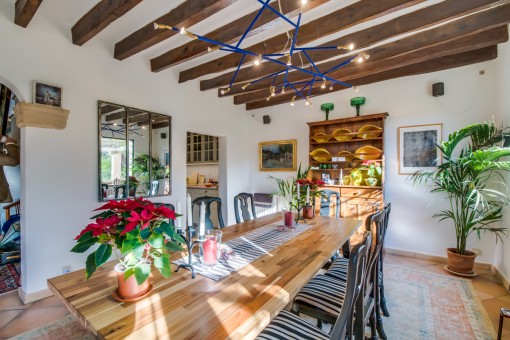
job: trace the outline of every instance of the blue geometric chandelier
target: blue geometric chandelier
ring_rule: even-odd
[[[154,29],[167,29],[176,31],[193,39],[197,39],[217,46],[214,48],[208,48],[209,52],[219,50],[241,54],[241,59],[227,88],[220,89],[220,93],[224,95],[228,93],[233,85],[236,84],[236,78],[244,62],[247,57],[253,57],[253,63],[256,67],[264,60],[282,66],[282,70],[266,75],[242,85],[243,90],[254,84],[266,79],[274,79],[269,88],[270,95],[265,99],[269,100],[274,96],[278,94],[284,94],[288,91],[293,91],[294,95],[291,100],[291,105],[294,105],[295,97],[300,97],[304,99],[307,106],[312,106],[309,97],[315,83],[321,82],[321,88],[325,89],[327,86],[331,91],[335,83],[350,88],[351,85],[328,76],[332,72],[352,62],[356,62],[360,63],[369,58],[369,55],[363,52],[347,59],[322,73],[313,60],[310,55],[313,51],[322,50],[346,50],[351,51],[355,48],[353,44],[338,46],[298,47],[296,43],[298,37],[302,14],[302,9],[306,4],[308,0],[300,0],[302,5],[296,24],[279,11],[268,4],[272,0],[257,0],[262,6],[238,42],[234,45],[225,43],[189,32],[185,27],[179,28],[154,22]],[[253,52],[240,47],[242,43],[265,9],[274,13],[294,28],[293,35],[289,35],[290,45],[290,50],[279,53],[263,54]],[[286,81],[289,71],[301,72],[312,77],[311,80],[292,82]],[[292,56],[297,53],[302,54],[308,62],[307,68],[292,65]],[[276,84],[277,77],[283,74],[283,80],[281,84]],[[286,62],[279,60],[283,57]]]

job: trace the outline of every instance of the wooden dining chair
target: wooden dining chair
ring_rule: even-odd
[[[210,217],[211,215],[211,208],[214,204],[216,206],[219,228],[224,228],[224,224],[221,210],[222,204],[221,198],[217,197],[204,196],[196,198],[192,201],[192,210],[198,209],[199,212],[202,201],[205,205],[205,230],[213,229],[215,227]]]
[[[340,195],[337,191],[329,190],[331,189],[320,190],[323,194],[320,201],[320,215],[323,216],[330,216],[331,214],[331,208],[335,208],[334,214],[335,218],[340,216]],[[334,206],[332,206],[332,200],[334,196],[336,197]]]
[[[234,207],[235,213],[236,223],[239,223],[250,220],[257,217],[254,204],[254,195],[247,193],[240,193],[234,197]],[[241,216],[240,214],[241,211]]]
[[[386,235],[389,222],[389,218],[391,210],[391,203],[389,203],[384,207],[385,213],[384,224],[382,228],[381,234],[381,248],[379,264],[380,268],[379,269],[379,283],[380,295],[379,293],[380,301],[380,305],[382,312],[384,316],[388,317],[390,316],[389,312],[387,308],[386,301],[384,293],[384,272],[383,268],[384,258],[385,253],[384,252],[384,243]]]
[[[286,339],[353,339],[363,339],[353,336],[363,334],[363,329],[358,329],[352,325],[355,318],[355,314],[360,313],[355,309],[362,297],[360,293],[362,289],[363,278],[366,273],[367,256],[369,252],[371,242],[371,235],[367,232],[367,237],[359,244],[354,247],[351,253],[348,264],[348,269],[351,274],[348,279],[343,289],[344,293],[343,303],[330,334],[328,334],[318,327],[312,325],[293,313],[286,310],[281,311],[259,335],[256,339],[263,340]]]

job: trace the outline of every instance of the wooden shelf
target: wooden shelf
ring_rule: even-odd
[[[347,143],[364,142],[378,140],[382,140],[382,137],[378,137],[376,138],[372,138],[362,139],[356,138],[358,139],[354,139],[343,141],[337,141],[337,140],[325,142],[316,142],[311,139],[310,140],[310,145],[321,145],[330,144]]]
[[[16,123],[19,128],[34,127],[54,129],[62,130],[66,128],[68,118],[70,111],[60,108],[48,105],[25,103],[19,102],[14,108]]]

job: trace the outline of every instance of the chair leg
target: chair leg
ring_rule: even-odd
[[[502,315],[500,315],[499,325],[498,330],[497,340],[501,340],[501,336],[503,323],[504,316]]]
[[[370,339],[372,340],[376,340],[378,339],[377,332],[378,328],[379,328],[377,323],[376,318],[374,311],[372,311],[369,320],[371,332],[371,336]],[[375,310],[375,307],[374,308]]]
[[[317,324],[316,324],[318,328],[320,328],[322,331],[322,324],[323,326],[322,320],[318,319],[317,320]]]
[[[389,317],[390,315],[386,305],[386,301],[384,293],[384,283],[383,264],[382,257],[381,255],[380,264],[380,271],[379,275],[381,275],[381,277],[379,281],[379,297],[380,307],[384,316]]]
[[[386,340],[387,338],[387,337],[383,328],[383,321],[380,313],[380,309],[376,306],[376,314],[377,324],[376,322],[377,328],[377,332],[379,335],[381,339]]]

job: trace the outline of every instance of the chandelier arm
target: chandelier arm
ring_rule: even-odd
[[[339,48],[336,46],[319,46],[315,47],[296,47],[295,50],[299,51],[316,50],[324,50],[333,49],[337,50]]]
[[[257,14],[248,27],[243,34],[240,40],[237,42],[236,47],[239,47],[250,31],[251,29],[262,13],[267,5],[271,0],[268,0],[264,1],[258,0],[263,6],[258,12]]]
[[[336,66],[330,69],[323,73],[326,74],[331,73],[331,72],[340,68],[352,62],[356,57],[357,56],[352,56],[352,57],[348,59]]]
[[[322,74],[318,68],[317,68],[315,64],[306,51],[303,51],[303,53],[313,67],[322,77]]]
[[[241,66],[242,66],[242,64],[246,56],[246,54],[243,54],[243,55],[236,70],[230,83],[228,87],[230,88],[233,84],[234,81],[237,76]]]
[[[298,16],[297,26],[296,24],[295,29],[293,36],[290,50],[289,55],[292,56],[294,50],[297,37],[300,25],[301,18],[302,14],[301,10]]]
[[[282,71],[284,70],[276,72],[275,72],[271,74],[258,79],[251,82],[250,83],[250,84],[254,84],[258,82],[271,77],[275,75],[277,75],[285,71]]]
[[[261,0],[256,0],[260,3],[266,8],[268,9],[284,20],[288,22],[291,25],[296,28],[299,24],[299,22],[297,25],[294,23],[279,11],[275,9],[267,3],[271,2],[269,1],[265,2]]]
[[[309,97],[313,88],[313,85],[315,81],[316,77],[313,77],[310,83],[309,90],[307,96],[308,97]]]

